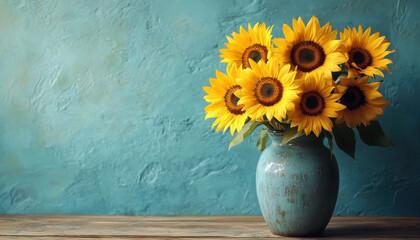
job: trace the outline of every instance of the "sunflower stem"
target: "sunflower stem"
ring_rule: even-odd
[[[270,124],[270,122],[264,121],[263,123],[268,129],[273,131],[276,130],[275,127]]]
[[[274,117],[270,120],[265,116],[263,116],[264,122],[264,124],[271,130],[275,130],[273,131],[280,130],[285,130],[285,127],[275,118]]]

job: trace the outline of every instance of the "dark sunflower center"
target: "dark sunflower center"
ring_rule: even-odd
[[[312,63],[315,59],[315,52],[313,50],[309,49],[302,49],[299,54],[299,61],[305,64],[306,63]]]
[[[300,106],[301,109],[303,114],[310,116],[314,116],[318,115],[322,113],[324,108],[325,108],[325,103],[324,99],[318,92],[312,91],[303,94],[301,99]]]
[[[254,62],[259,62],[262,58],[262,56],[260,52],[256,51],[252,51],[250,54],[249,59],[250,57],[253,61],[254,59]]]
[[[308,109],[316,109],[319,105],[320,103],[317,97],[315,96],[309,96],[306,101],[305,104]]]
[[[254,44],[246,49],[243,54],[242,57],[242,66],[244,70],[246,68],[250,68],[249,58],[250,60],[251,58],[254,62],[258,62],[262,60],[265,62],[267,62],[267,55],[268,51],[266,47],[262,45],[258,44]]]
[[[360,52],[355,52],[353,55],[353,59],[356,64],[359,65],[365,62],[365,56]]]
[[[275,90],[274,86],[270,83],[264,83],[261,88],[261,92],[262,96],[267,98],[272,97],[275,91]]]
[[[316,43],[312,41],[303,41],[294,45],[291,51],[290,56],[291,61],[293,65],[297,66],[300,71],[305,72],[310,72],[323,65],[325,61],[326,57],[325,53],[322,47]]]
[[[231,94],[230,102],[235,105],[239,105],[237,104],[239,100],[239,99],[235,94]]]
[[[244,111],[242,111],[243,105],[243,104],[238,105],[238,104],[239,99],[234,93],[238,90],[242,88],[238,85],[236,85],[228,89],[224,97],[226,107],[232,114],[239,115],[240,115],[246,112]]]
[[[357,47],[358,48],[353,48],[349,53],[349,58],[348,63],[350,67],[354,68],[351,64],[354,62],[359,68],[364,69],[372,64],[372,57],[370,53],[366,49]]]
[[[279,80],[269,77],[263,77],[258,81],[254,90],[254,94],[256,98],[259,103],[265,106],[271,106],[277,103],[281,100],[283,93],[283,87]]]
[[[352,111],[358,108],[366,103],[366,98],[363,92],[359,87],[355,86],[350,86],[352,87],[348,87],[348,88],[343,96],[341,97],[340,102],[345,105],[346,105],[348,110]]]

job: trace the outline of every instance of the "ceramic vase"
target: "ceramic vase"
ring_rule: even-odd
[[[321,235],[328,223],[333,213],[338,195],[339,177],[338,168],[336,160],[328,148],[324,146],[322,137],[318,138],[312,134],[308,136],[302,136],[290,141],[283,146],[281,144],[283,137],[283,132],[275,131],[269,131],[269,135],[272,140],[272,144],[263,151],[259,159],[256,175],[256,185],[259,204],[262,214],[270,230],[275,234],[285,236],[317,236]]]

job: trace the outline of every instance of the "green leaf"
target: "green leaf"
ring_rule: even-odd
[[[252,123],[252,121],[248,121],[243,127],[241,131],[242,132],[237,133],[231,141],[230,140],[229,150],[234,146],[238,145],[239,144],[249,136],[256,128],[262,124],[263,123],[259,122]]]
[[[284,132],[283,139],[281,145],[282,146],[284,146],[287,142],[303,135],[304,135],[304,131],[302,131],[298,132],[298,128],[296,127],[292,127],[294,128],[290,128],[286,129],[285,134]]]
[[[287,128],[285,128],[285,124],[281,123],[280,123],[274,116],[270,122],[270,124],[274,126],[275,128],[275,130],[279,130],[283,131]]]
[[[261,151],[263,151],[266,147],[266,145],[269,139],[268,130],[268,128],[267,127],[263,127],[260,132],[258,136],[257,145],[257,149]]]
[[[356,143],[354,131],[345,124],[334,124],[333,131],[334,138],[337,145],[340,149],[352,158],[355,159],[355,143]]]
[[[378,146],[385,147],[394,146],[394,145],[390,138],[384,134],[384,133],[378,121],[373,121],[367,126],[361,125],[357,127],[359,134],[360,137],[365,144],[372,146]]]
[[[272,125],[268,120],[264,114],[263,119],[264,120],[260,123],[263,123],[267,128],[271,130],[275,130],[275,126]]]
[[[333,138],[332,134],[328,131],[323,131],[325,136],[327,137],[330,150],[330,155],[331,153],[330,157],[332,158],[333,152],[333,143],[332,138]]]

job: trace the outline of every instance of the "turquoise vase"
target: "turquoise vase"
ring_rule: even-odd
[[[256,177],[256,186],[258,199],[261,211],[266,222],[270,229],[274,234],[286,236],[317,236],[321,235],[328,223],[333,213],[338,195],[339,177],[337,162],[335,158],[323,144],[323,138],[318,138],[313,135],[299,137],[282,146],[283,132],[273,131],[268,131],[273,143],[263,151],[260,157],[257,168]]]

